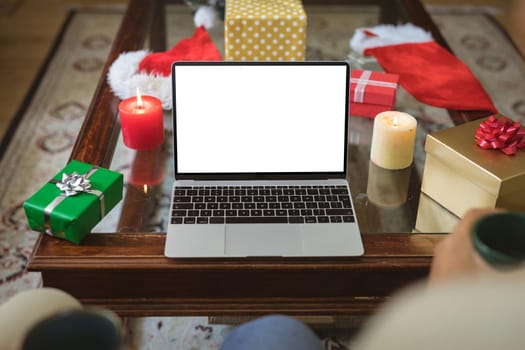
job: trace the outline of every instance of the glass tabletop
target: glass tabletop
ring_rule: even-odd
[[[136,152],[122,145],[117,113],[118,101],[104,80],[109,66],[122,52],[138,50],[148,33],[162,32],[163,22],[158,15],[159,5],[167,2],[162,0],[131,0],[108,59],[101,82],[98,86],[70,158],[123,172],[126,181],[124,198],[79,246],[41,234],[27,269],[40,272],[46,286],[58,288],[70,293],[85,304],[104,306],[127,316],[216,315],[260,315],[275,312],[300,315],[367,315],[396,290],[427,275],[434,249],[444,235],[416,233],[424,203],[426,212],[443,222],[445,216],[439,215],[420,193],[421,167],[424,161],[423,142],[425,134],[450,122],[446,111],[439,111],[418,104],[399,89],[395,108],[415,115],[421,126],[429,126],[419,132],[416,165],[406,170],[386,174],[369,164],[372,119],[350,116],[349,161],[349,178],[366,253],[361,257],[314,259],[229,259],[218,262],[213,259],[173,259],[164,257],[166,220],[173,177],[171,115],[165,112],[166,142],[162,147],[146,152]],[[314,0],[303,0],[308,17],[307,59],[347,60],[349,54],[348,41],[355,27],[380,23],[395,23],[409,17],[414,23],[432,31],[436,39],[446,46],[441,35],[418,0],[331,0],[319,9],[309,6]],[[183,12],[180,7],[168,7],[166,20],[168,31],[166,47],[171,47],[181,38],[190,36],[194,29],[191,10]],[[383,186],[397,189],[388,198],[384,197]],[[331,13],[327,18],[315,20],[325,10]],[[162,35],[151,37],[152,47],[160,47],[155,44]],[[213,39],[219,46],[222,39],[220,31]],[[434,229],[427,226],[424,231],[435,233],[446,230]],[[374,2],[383,6],[356,6]],[[347,4],[344,9],[332,7],[339,3]],[[309,287],[304,289],[304,281],[309,281]],[[219,21],[216,30],[223,26]]]
[[[348,176],[359,226],[363,234],[430,232],[448,232],[457,221],[456,217],[420,191],[425,159],[424,143],[426,135],[431,132],[453,126],[453,121],[446,110],[421,104],[399,86],[394,109],[412,114],[418,121],[414,162],[409,168],[400,170],[385,170],[369,161],[373,119],[350,115],[348,135]],[[173,139],[171,111],[164,111],[165,143],[157,149],[149,151],[135,151],[125,147],[120,134],[110,167],[124,174],[126,183],[123,202],[95,228],[94,232],[134,232],[138,231],[161,232],[166,231],[169,210],[171,187],[173,180]],[[387,9],[377,5],[309,5],[306,1],[307,25],[306,60],[347,60],[353,69],[382,70],[373,58],[365,58],[351,51],[349,41],[356,28],[377,25],[386,18],[392,23],[400,23],[407,20],[406,14],[398,2],[392,2],[393,7]],[[190,37],[194,30],[192,9],[184,5],[168,5],[166,9],[167,47],[171,47],[184,38]],[[224,56],[224,22],[218,21],[209,31],[211,38]]]

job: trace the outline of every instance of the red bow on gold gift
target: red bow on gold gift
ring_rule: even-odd
[[[475,134],[476,144],[483,149],[498,149],[507,155],[512,155],[516,154],[517,150],[525,148],[525,130],[521,128],[521,123],[517,122],[514,122],[503,116],[499,119],[492,115],[488,119],[481,123]]]

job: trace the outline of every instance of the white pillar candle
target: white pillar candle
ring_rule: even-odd
[[[386,169],[404,169],[412,164],[417,124],[416,119],[410,115],[406,113],[395,111],[387,111],[378,114],[375,118],[372,139],[370,159],[377,165]]]

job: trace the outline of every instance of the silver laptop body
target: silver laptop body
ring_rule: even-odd
[[[349,80],[349,65],[345,62],[177,62],[172,67],[175,179],[165,249],[166,257],[286,257],[361,256],[364,251],[346,177]]]

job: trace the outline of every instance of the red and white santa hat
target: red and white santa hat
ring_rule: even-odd
[[[421,102],[438,107],[457,110],[482,110],[494,113],[498,111],[483,87],[467,66],[454,55],[434,41],[430,33],[411,23],[400,25],[379,25],[374,27],[357,29],[350,41],[350,46],[354,51],[367,56],[374,56],[382,68],[388,73],[398,74],[400,76],[399,83],[412,95]]]
[[[183,39],[172,48],[164,52],[153,53],[147,50],[142,50],[122,53],[112,64],[108,72],[107,80],[114,94],[122,99],[135,96],[137,87],[143,95],[155,96],[161,100],[164,109],[172,109],[171,67],[173,62],[178,61],[215,61],[222,60],[221,54],[209,36],[204,26],[198,26],[192,37]]]

